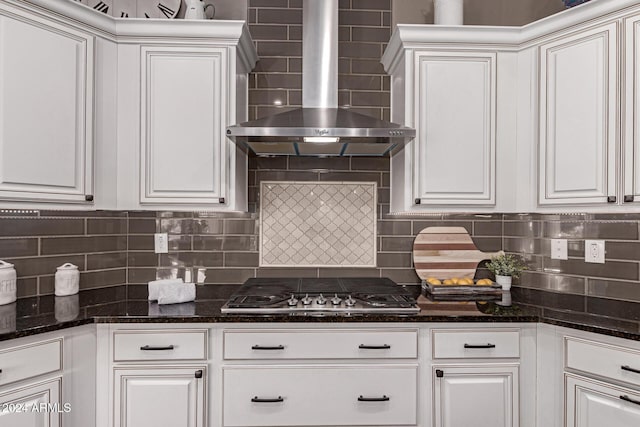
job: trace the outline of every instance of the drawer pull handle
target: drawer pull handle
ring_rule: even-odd
[[[621,394],[620,399],[637,405],[640,405],[640,401],[636,400],[633,399],[626,395],[622,395]]]
[[[252,404],[253,403],[277,403],[282,402],[284,401],[283,397],[279,396],[276,398],[260,398],[256,396],[251,399]]]
[[[157,351],[168,350],[172,350],[174,349],[174,345],[162,346],[152,346],[146,345],[140,347],[140,350],[147,351]]]
[[[640,370],[632,368],[626,365],[621,366],[621,369],[627,371],[640,374]],[[0,371],[1,373],[1,369]]]
[[[359,349],[390,349],[391,347],[391,346],[387,344],[379,345],[370,345],[360,344],[359,347]]]
[[[389,401],[391,398],[385,395],[381,397],[365,397],[361,395],[358,397],[358,401],[363,402],[380,402]]]
[[[268,346],[254,345],[250,348],[252,348],[252,350],[284,350],[285,347],[282,345],[272,346]]]
[[[489,343],[487,344],[469,344],[465,343],[464,346],[465,349],[484,349],[495,348],[496,346],[497,345]]]

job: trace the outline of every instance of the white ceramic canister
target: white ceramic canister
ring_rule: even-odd
[[[10,304],[16,301],[17,295],[16,281],[17,275],[13,265],[4,261],[0,260],[0,305]]]
[[[77,294],[79,290],[79,271],[77,266],[70,263],[66,263],[57,268],[55,275],[55,296],[62,296]]]

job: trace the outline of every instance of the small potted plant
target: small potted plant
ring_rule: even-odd
[[[486,264],[487,268],[496,276],[496,282],[501,285],[503,290],[507,290],[511,289],[512,277],[519,277],[521,271],[527,268],[519,256],[508,254],[501,254],[491,258],[490,262]]]

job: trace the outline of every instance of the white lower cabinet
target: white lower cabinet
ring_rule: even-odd
[[[471,364],[467,365],[433,365],[434,392],[433,407],[434,427],[515,427],[519,425],[519,369],[517,364],[489,365]]]
[[[206,425],[205,403],[206,383],[206,367],[202,366],[182,367],[142,367],[118,368],[114,369],[115,398],[114,411],[114,426],[121,427],[155,427],[160,426],[183,427],[202,427]]]
[[[416,425],[417,365],[401,366],[376,365],[310,366],[226,367],[223,374],[223,424],[228,427],[255,426],[319,426],[386,425],[392,426]]]
[[[565,375],[566,409],[565,418],[567,427],[597,427],[604,426],[627,427],[636,427],[640,425],[640,392],[598,381],[569,374]]]
[[[107,325],[98,327],[98,404],[96,422],[96,427],[155,427],[160,426],[183,427],[208,427],[209,389],[208,339],[210,332],[207,328],[162,327],[146,324],[138,327],[128,325],[111,327]],[[109,390],[103,394],[99,390]]]
[[[61,385],[62,379],[61,377],[39,383],[19,387],[0,394],[0,426],[13,427],[57,427],[61,425],[61,413],[65,410],[61,400]]]

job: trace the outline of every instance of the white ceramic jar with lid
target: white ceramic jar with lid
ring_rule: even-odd
[[[16,284],[17,275],[13,265],[4,261],[0,260],[0,305],[13,303],[17,299]]]
[[[77,266],[70,263],[66,263],[57,268],[55,275],[55,296],[62,296],[77,294],[79,290],[79,271]]]

